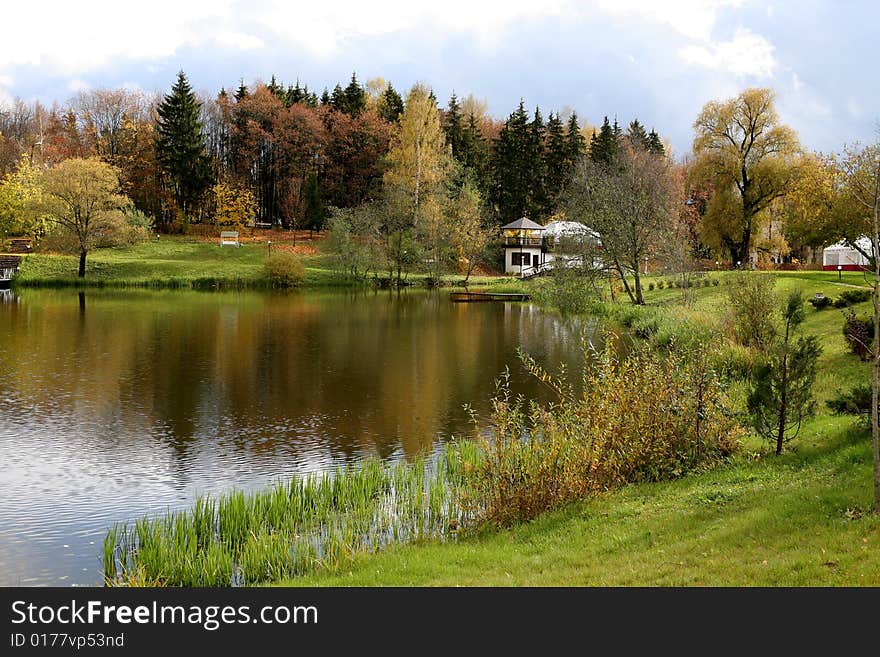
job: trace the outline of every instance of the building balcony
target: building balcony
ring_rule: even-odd
[[[504,241],[504,245],[508,247],[537,247],[541,248],[545,247],[545,238],[537,237],[505,236]]]

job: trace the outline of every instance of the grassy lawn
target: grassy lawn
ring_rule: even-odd
[[[263,264],[269,253],[265,243],[246,243],[241,247],[219,247],[217,243],[169,237],[124,248],[96,249],[88,255],[85,281],[77,278],[78,256],[39,253],[25,256],[16,279],[17,284],[29,286],[59,286],[74,285],[131,287],[144,286],[167,287],[248,287],[261,285]],[[318,249],[317,253],[300,255],[305,268],[304,286],[348,286],[357,284],[333,268],[330,258]],[[499,291],[521,291],[523,283],[513,278],[500,276],[471,276],[469,286],[491,286]],[[464,277],[450,274],[446,279],[449,283],[458,283]],[[409,281],[420,282],[426,275],[413,274],[408,277]]]
[[[400,546],[357,560],[352,568],[281,582],[285,585],[334,586],[720,585],[867,585],[880,586],[880,518],[870,513],[872,502],[870,432],[851,417],[829,415],[823,402],[839,391],[869,380],[869,367],[847,351],[842,334],[843,313],[833,308],[817,311],[808,305],[804,332],[819,335],[824,347],[816,390],[820,410],[781,457],[773,457],[754,437],[746,440],[741,453],[723,467],[675,481],[629,486],[504,531],[486,530],[453,543]],[[681,289],[652,290],[646,295],[653,312],[668,312],[671,317],[723,325],[726,274],[721,272],[722,286],[698,288],[693,306],[681,306]],[[801,289],[808,298],[818,291],[834,298],[843,287],[825,272],[792,272],[777,275],[777,290]],[[842,286],[865,284],[861,275],[849,275]],[[869,302],[857,305],[857,312],[868,313]]]

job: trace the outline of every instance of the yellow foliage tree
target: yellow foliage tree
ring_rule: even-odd
[[[224,182],[217,182],[212,189],[215,205],[215,222],[218,226],[231,227],[239,229],[251,224],[257,212],[257,202],[251,191],[243,187]]]
[[[768,88],[751,88],[728,100],[706,104],[694,123],[695,137],[693,144],[695,159],[692,174],[698,180],[711,184],[715,191],[703,218],[704,227],[701,232],[711,246],[728,250],[734,262],[746,263],[752,246],[756,218],[787,190],[794,172],[793,160],[800,148],[796,134],[791,128],[780,123],[774,104],[774,93]]]

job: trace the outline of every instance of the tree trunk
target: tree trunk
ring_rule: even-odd
[[[775,454],[779,456],[782,452],[785,428],[787,421],[787,361],[789,340],[790,320],[786,320],[786,330],[783,345],[783,355],[781,367],[781,395],[778,419],[778,428]]]
[[[873,218],[873,243],[872,247],[874,259],[873,302],[874,330],[872,344],[872,446],[874,485],[874,512],[880,514],[880,428],[878,428],[878,396],[880,396],[880,166],[879,164],[875,176]]]
[[[79,261],[78,278],[85,278],[86,268],[86,262],[87,252],[85,249],[81,249],[80,257]]]
[[[634,270],[635,300],[636,305],[644,305],[643,293],[638,266]]]

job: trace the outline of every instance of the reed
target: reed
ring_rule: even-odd
[[[189,511],[171,511],[158,517],[144,517],[128,525],[118,525],[109,530],[104,540],[104,576],[108,586],[148,583],[177,586],[209,586],[252,585],[305,574],[318,569],[336,569],[364,553],[378,550],[390,544],[431,538],[444,539],[455,535],[462,522],[458,488],[462,483],[457,444],[450,444],[433,457],[388,464],[372,460],[327,474],[295,477],[258,492],[233,491],[217,498],[200,497]]]

